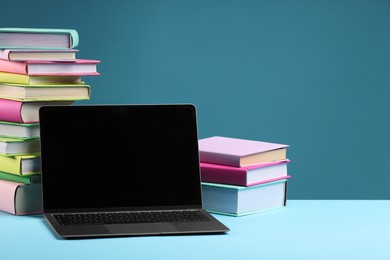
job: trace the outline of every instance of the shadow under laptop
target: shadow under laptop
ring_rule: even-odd
[[[82,240],[86,240],[107,239],[114,239],[127,238],[154,237],[176,237],[180,236],[185,237],[192,237],[199,236],[197,237],[206,236],[211,236],[209,235],[216,236],[225,236],[229,234],[227,233],[222,233],[204,234],[206,233],[198,234],[176,234],[178,233],[172,234],[151,234],[139,235],[141,234],[133,235],[127,235],[99,236],[78,237],[76,237],[62,238],[57,236],[53,231],[51,231],[56,237],[59,240],[69,241]]]

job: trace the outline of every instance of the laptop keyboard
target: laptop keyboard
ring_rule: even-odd
[[[54,217],[60,225],[78,225],[101,224],[121,224],[144,223],[153,223],[176,222],[193,222],[210,221],[202,212],[198,211],[150,211],[148,212],[126,212],[104,213],[87,213],[65,214],[57,214],[53,215]]]

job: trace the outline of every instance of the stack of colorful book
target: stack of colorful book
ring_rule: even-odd
[[[88,100],[90,96],[90,86],[84,83],[81,77],[100,75],[97,71],[98,60],[75,59],[79,50],[73,49],[78,46],[79,40],[78,31],[71,29],[12,28],[0,28],[0,210],[16,215],[40,213],[42,208],[40,177],[41,170],[40,159],[39,130],[39,108],[46,105],[69,105],[78,100]]]
[[[241,216],[271,209],[284,207],[286,204],[286,189],[288,176],[287,165],[290,161],[286,157],[288,145],[257,141],[216,136],[199,140],[200,163],[201,173],[203,205],[205,209],[211,212],[235,216]]]

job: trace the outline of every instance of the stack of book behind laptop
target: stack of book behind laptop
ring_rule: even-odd
[[[90,86],[82,82],[82,77],[100,75],[97,71],[98,60],[77,59],[76,57],[79,40],[78,31],[70,29],[16,28],[0,28],[0,210],[16,215],[40,213],[42,208],[40,183],[41,179],[39,132],[39,108],[48,105],[69,105],[78,100],[88,100],[90,96]]]
[[[200,163],[201,173],[203,205],[205,209],[211,212],[235,216],[241,216],[271,209],[284,207],[286,204],[286,191],[287,179],[290,178],[287,169],[287,164],[291,161],[286,158],[286,152],[289,145],[225,137],[216,136],[199,140]]]

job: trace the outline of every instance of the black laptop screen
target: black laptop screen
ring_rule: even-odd
[[[201,199],[196,114],[194,106],[188,105],[103,105],[99,106],[58,106],[41,108],[40,113],[43,201],[45,211],[63,209],[134,208],[196,205],[201,206]]]

